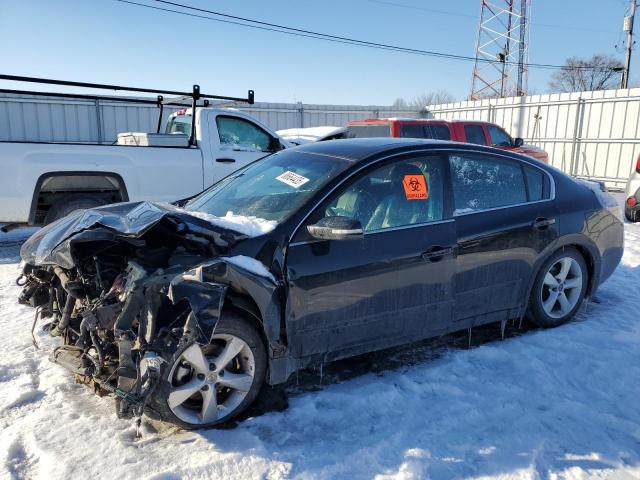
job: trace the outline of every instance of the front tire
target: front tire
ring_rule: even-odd
[[[176,351],[169,361],[164,373],[162,383],[151,402],[149,416],[174,424],[186,429],[206,428],[226,423],[241,413],[254,402],[263,384],[267,368],[267,357],[264,343],[260,335],[250,322],[243,317],[231,312],[224,312],[215,329],[211,343],[207,345],[191,344]]]
[[[587,289],[588,277],[588,270],[583,256],[575,248],[567,247],[553,254],[542,266],[535,280],[531,293],[528,315],[533,322],[542,327],[555,327],[565,323],[572,319],[582,304]]]

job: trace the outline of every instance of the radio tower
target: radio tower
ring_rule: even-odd
[[[485,98],[526,95],[529,31],[529,20],[531,0],[481,0],[481,11],[477,39],[476,53],[472,77],[470,99],[475,100]]]

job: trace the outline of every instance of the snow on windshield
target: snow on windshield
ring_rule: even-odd
[[[256,237],[267,233],[273,230],[277,226],[277,221],[273,220],[268,220],[253,216],[235,215],[233,212],[229,211],[222,217],[203,212],[181,209],[181,211],[190,215],[207,221],[214,225],[233,230],[250,237]]]

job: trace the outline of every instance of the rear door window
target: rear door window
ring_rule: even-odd
[[[526,166],[524,168],[528,191],[530,201],[537,201],[550,198],[550,186],[548,178],[546,174],[537,168]]]
[[[523,171],[520,163],[480,154],[472,153],[461,153],[450,156],[451,175],[456,215],[519,204],[527,203],[527,193]]]
[[[387,137],[391,137],[390,124],[371,124],[367,125],[352,125],[348,127],[348,131],[347,138],[366,138]]]
[[[465,125],[464,127],[465,135],[467,143],[472,143],[474,144],[487,145],[483,127],[479,125]]]
[[[411,138],[430,138],[426,134],[424,125],[418,124],[401,124],[400,133],[400,137]]]
[[[450,132],[448,126],[440,124],[421,123],[423,124],[401,124],[400,133],[400,137],[413,138],[437,139],[440,140],[450,140]]]
[[[449,127],[443,124],[436,124],[434,125],[428,125],[430,132],[430,138],[441,140],[450,140],[451,137]]]
[[[512,140],[510,136],[502,129],[498,127],[494,126],[489,126],[489,133],[491,140],[491,145],[499,147],[512,147]]]

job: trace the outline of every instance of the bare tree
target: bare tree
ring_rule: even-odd
[[[434,105],[446,103],[450,103],[455,101],[455,97],[449,93],[443,90],[436,91],[419,95],[410,99],[398,98],[395,100],[392,106],[400,108],[406,108],[412,110],[422,111],[429,105]]]
[[[619,80],[619,73],[623,67],[622,62],[612,57],[598,54],[588,58],[571,57],[566,60],[563,68],[553,74],[549,83],[549,87],[556,92],[570,92],[600,90],[617,88]]]

